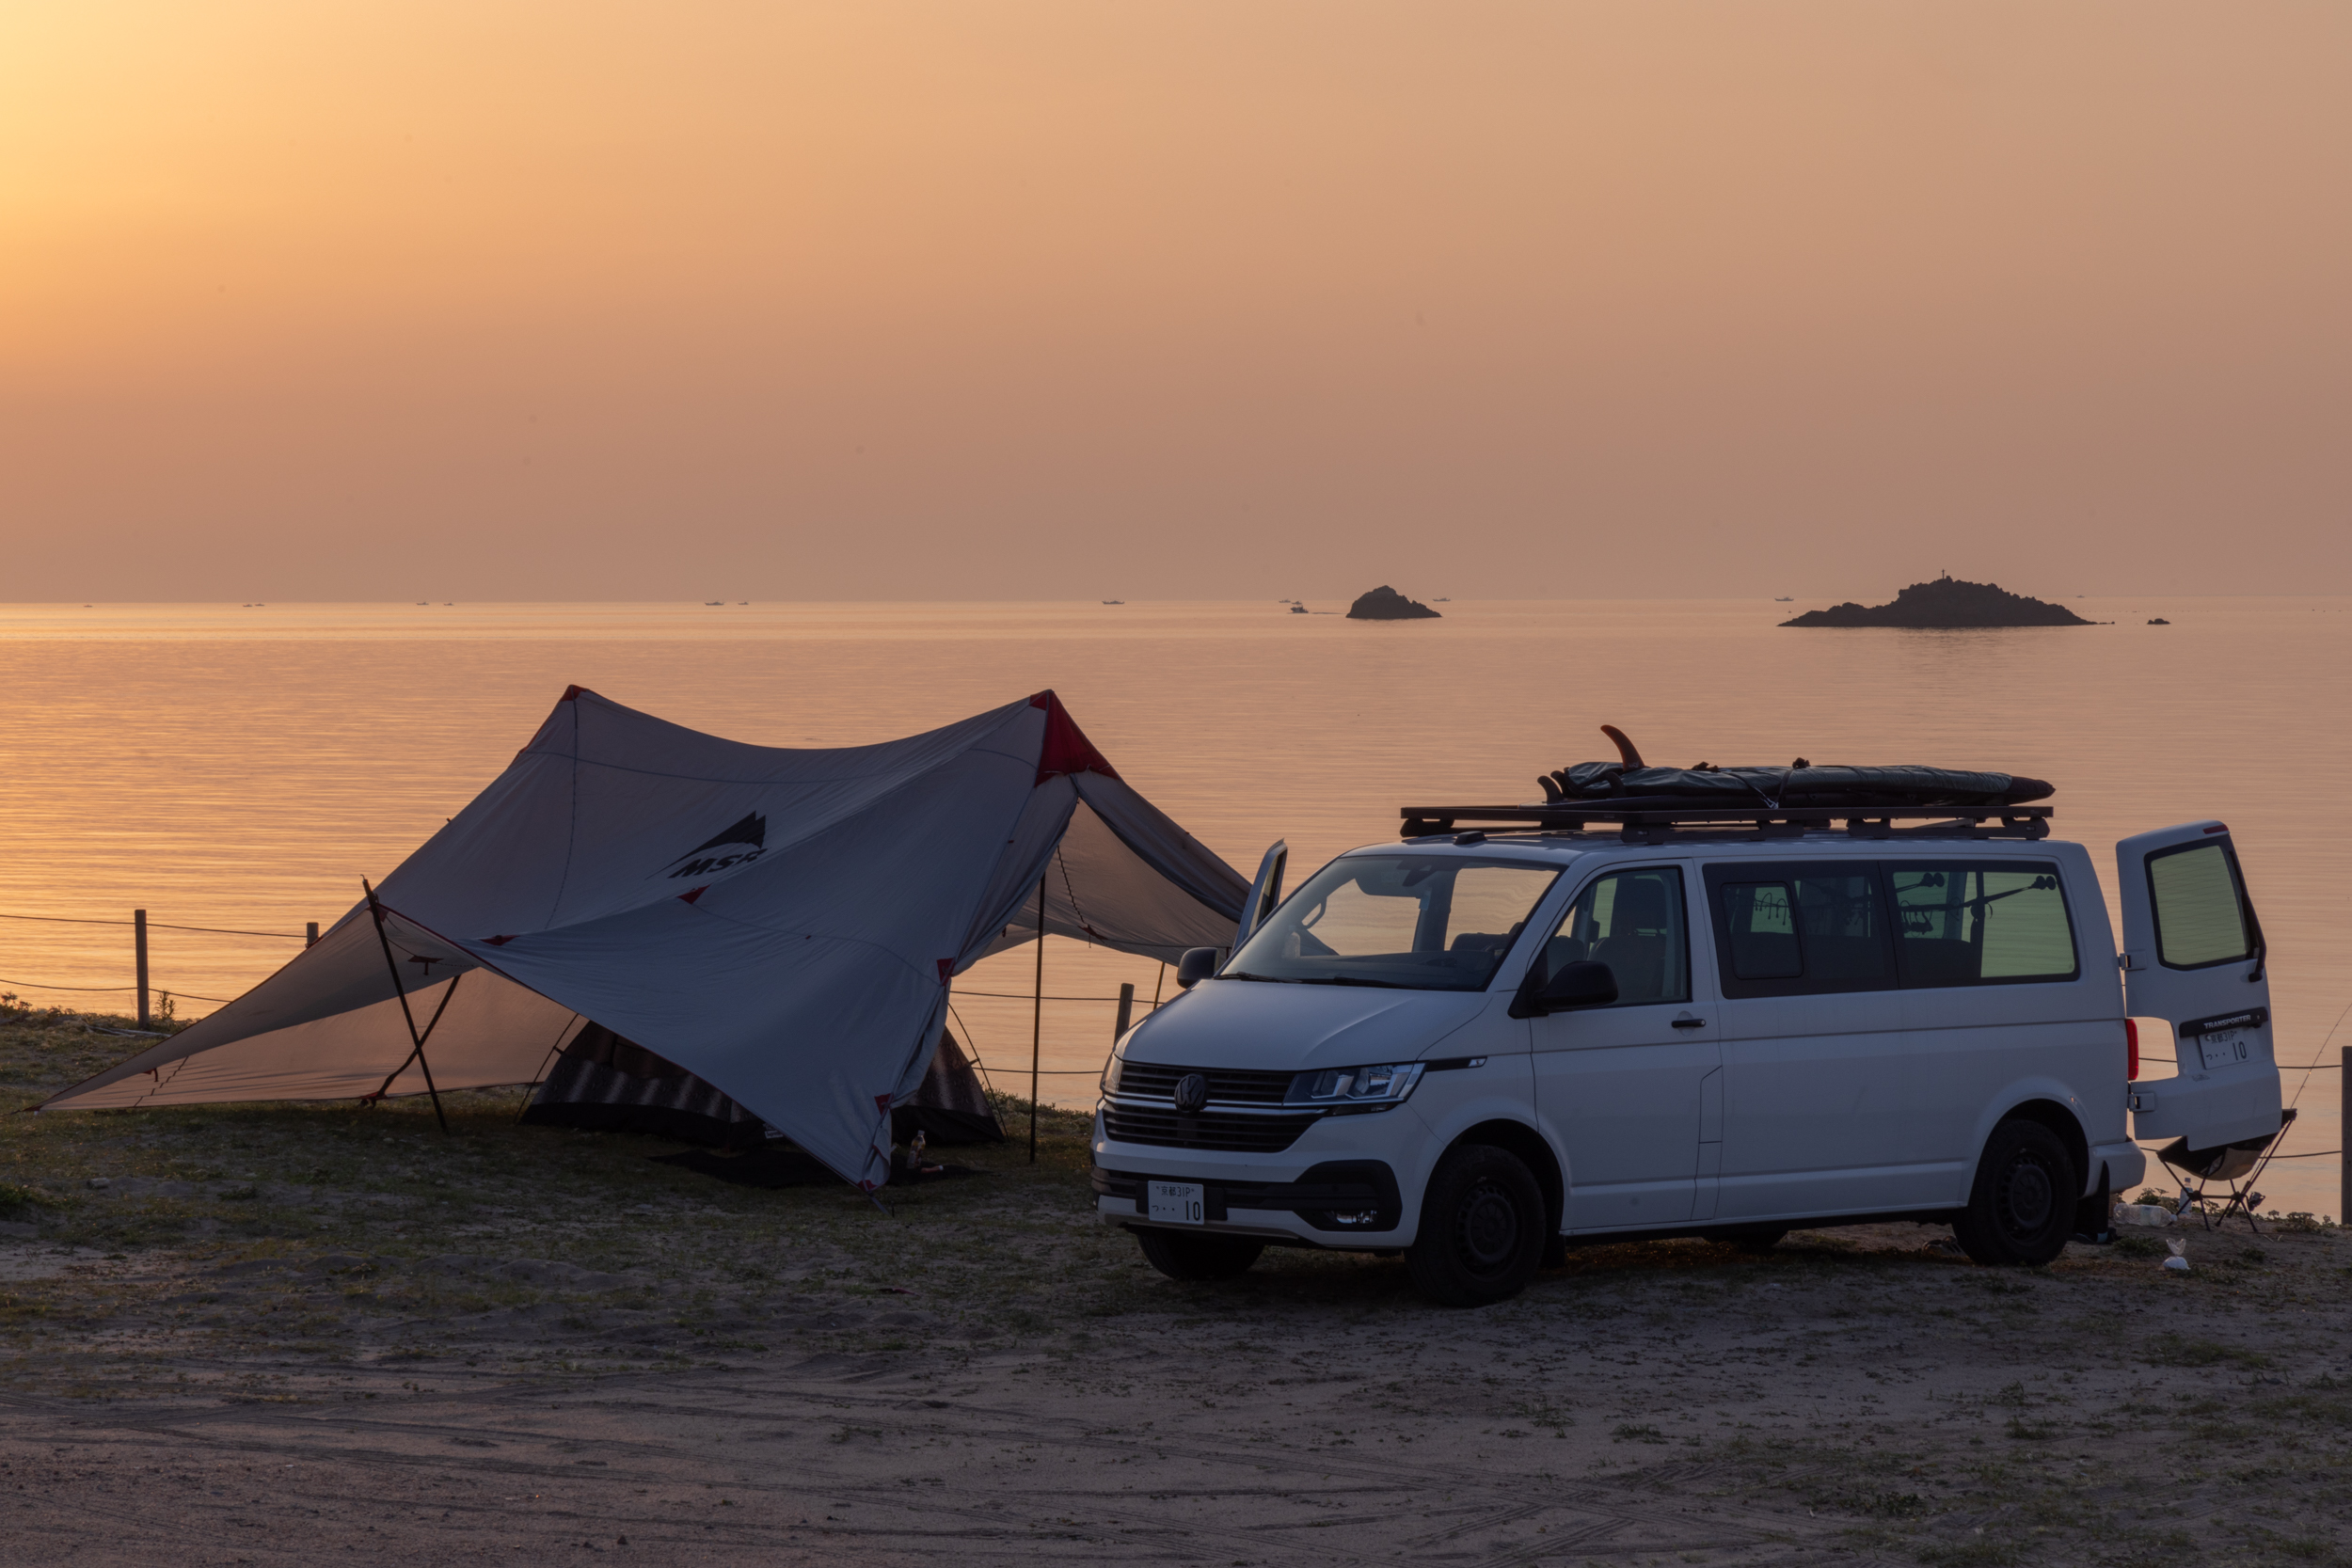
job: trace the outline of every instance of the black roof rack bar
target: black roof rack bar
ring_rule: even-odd
[[[1950,832],[1973,830],[2008,836],[2046,836],[2053,807],[2040,804],[1957,808],[1949,804],[1805,806],[1783,808],[1729,806],[1672,809],[1577,802],[1534,805],[1413,807],[1400,808],[1403,838],[1415,838],[1453,832],[1465,824],[1523,830],[1581,831],[1592,822],[1622,825],[1628,838],[1707,827],[1785,833],[1829,829],[1834,821],[1844,820],[1851,831],[1877,836],[1893,834],[1896,820],[1932,822]]]

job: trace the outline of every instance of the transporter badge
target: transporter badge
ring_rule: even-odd
[[[1173,1090],[1173,1104],[1179,1112],[1188,1114],[1198,1113],[1205,1106],[1208,1097],[1208,1085],[1204,1075],[1198,1072],[1184,1074],[1176,1084]]]

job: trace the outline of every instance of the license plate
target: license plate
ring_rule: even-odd
[[[2248,1059],[2249,1055],[2243,1031],[2230,1030],[2211,1033],[2199,1037],[2199,1045],[2202,1066],[2208,1069],[2237,1064]]]
[[[1205,1222],[1204,1187],[1200,1183],[1149,1182],[1148,1199],[1149,1216],[1153,1221],[1198,1225]]]

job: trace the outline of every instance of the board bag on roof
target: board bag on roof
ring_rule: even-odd
[[[1769,809],[1857,809],[1989,811],[2047,799],[2055,790],[2046,781],[2005,773],[1911,766],[1815,765],[1801,756],[1786,767],[1752,766],[1718,767],[1705,762],[1684,768],[1647,766],[1624,732],[1604,724],[1603,731],[1620,750],[1619,762],[1581,762],[1539,777],[1547,804],[1596,803],[1620,809],[1635,803],[1657,810],[1762,807]]]
[[[1620,808],[1635,802],[1660,810],[1762,805],[1773,809],[1948,808],[1955,811],[1990,810],[2042,800],[2055,792],[2045,781],[2008,774],[1912,766],[1814,766],[1672,768],[1587,761],[1542,777],[1547,804],[1585,802]]]

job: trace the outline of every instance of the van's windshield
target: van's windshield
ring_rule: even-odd
[[[1558,868],[1503,861],[1401,852],[1347,856],[1332,862],[1303,885],[1241,949],[1221,974],[1225,979],[1472,991],[1486,988],[1534,907],[1558,876]]]

